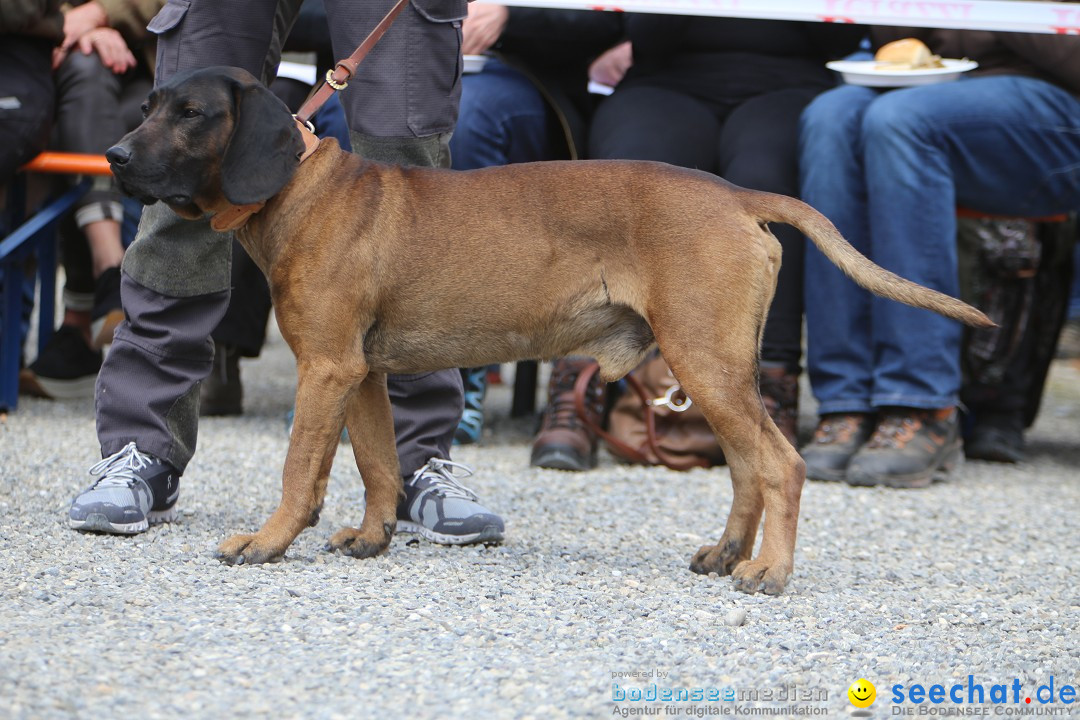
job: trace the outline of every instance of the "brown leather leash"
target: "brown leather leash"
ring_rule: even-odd
[[[335,92],[345,89],[360,63],[382,37],[410,0],[398,0],[357,49],[347,58],[338,61],[333,69],[327,71],[325,81],[308,98],[294,116],[297,126],[301,133],[305,148],[299,159],[301,163],[316,151],[319,143],[310,119]],[[265,201],[243,205],[232,205],[214,215],[210,221],[213,229],[220,232],[241,229],[254,213],[258,213],[265,205]]]
[[[382,37],[410,0],[399,0],[355,51],[346,59],[338,61],[333,69],[327,71],[325,80],[315,92],[305,102],[296,114],[296,118],[302,123],[306,123],[333,93],[344,89],[355,72],[359,64]]]

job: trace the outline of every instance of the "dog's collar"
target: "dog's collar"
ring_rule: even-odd
[[[265,201],[241,205],[229,205],[224,209],[214,214],[210,221],[211,226],[215,231],[222,232],[239,229],[245,225],[251,216],[259,212],[265,205]],[[296,123],[304,142],[304,149],[299,158],[300,164],[313,154],[318,147],[320,140],[314,133],[311,125],[296,119]]]

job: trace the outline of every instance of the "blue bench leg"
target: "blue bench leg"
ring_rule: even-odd
[[[55,330],[57,258],[57,251],[56,232],[51,226],[43,238],[37,242],[38,276],[39,280],[38,309],[38,349],[37,356],[41,355]]]
[[[18,379],[21,348],[21,316],[22,312],[24,275],[20,263],[10,258],[3,264],[2,282],[3,282],[0,318],[0,411],[14,411],[17,405],[18,395]]]
[[[90,179],[85,179],[58,198],[49,203],[6,237],[0,239],[0,265],[2,269],[3,287],[0,302],[0,364],[0,410],[12,411],[17,407],[19,365],[22,341],[21,334],[21,315],[24,278],[21,261],[31,249],[37,249],[41,280],[41,303],[39,309],[39,353],[51,337],[55,315],[55,277],[56,269],[55,224],[90,187]]]

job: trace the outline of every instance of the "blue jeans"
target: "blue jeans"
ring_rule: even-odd
[[[463,76],[462,94],[457,127],[450,141],[452,168],[463,170],[550,159],[551,153],[548,124],[548,109],[539,91],[525,75],[495,59],[489,59],[481,72]]]
[[[1017,77],[988,77],[884,92],[860,86],[841,86],[818,96],[804,112],[800,129],[800,177],[802,198],[830,218],[851,244],[881,266],[925,286],[958,296],[955,207],[959,205],[985,212],[1026,216],[1047,215],[1080,209],[1080,99],[1044,81]],[[808,371],[820,413],[865,412],[884,406],[939,408],[957,404],[961,381],[961,324],[930,312],[875,297],[853,284],[809,243],[805,265]]]
[[[316,135],[321,138],[330,137],[337,139],[341,148],[347,151],[352,151],[348,124],[337,92],[329,97],[323,105],[314,115],[311,119]]]

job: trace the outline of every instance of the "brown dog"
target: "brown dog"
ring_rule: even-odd
[[[738,188],[710,174],[649,162],[598,161],[534,163],[464,172],[391,166],[368,162],[326,140],[301,164],[302,136],[284,105],[245,71],[213,67],[179,76],[150,94],[145,122],[107,153],[125,190],[147,201],[163,200],[184,218],[212,216],[216,228],[237,225],[236,206],[266,202],[238,231],[238,238],[268,277],[280,330],[297,357],[296,418],[285,464],[282,503],[257,534],[229,537],[218,550],[227,562],[262,562],[281,557],[304,527],[317,521],[341,429],[346,425],[367,493],[363,524],[332,535],[330,547],[361,558],[385,551],[395,528],[397,503],[402,494],[385,375],[579,354],[597,358],[605,380],[616,380],[636,366],[654,343],[716,432],[730,466],[735,495],[725,531],[716,545],[702,547],[691,560],[693,572],[732,574],[738,589],[779,594],[791,573],[805,464],[767,416],[758,392],[758,346],[781,260],[779,244],[766,226],[770,221],[793,224],[860,285],[877,294],[978,325],[990,324],[985,316],[965,304],[887,273],[856,252],[823,216],[796,199]],[[750,559],[763,510],[766,520],[760,553]]]

